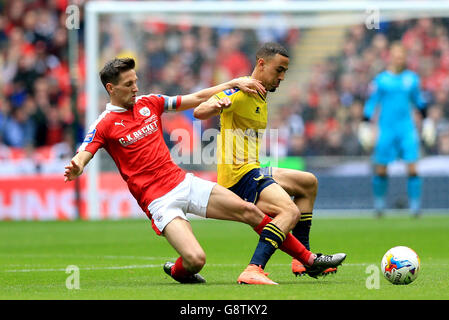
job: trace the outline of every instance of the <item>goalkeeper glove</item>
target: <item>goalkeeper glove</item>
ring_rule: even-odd
[[[422,129],[421,133],[422,139],[425,144],[427,147],[431,147],[435,144],[437,135],[436,132],[436,128],[434,123],[432,119],[426,118],[425,118],[422,123]]]
[[[358,131],[358,139],[360,144],[365,151],[369,151],[373,148],[375,141],[375,137],[373,125],[366,119],[365,119],[359,124]]]

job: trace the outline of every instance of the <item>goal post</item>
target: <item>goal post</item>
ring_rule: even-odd
[[[408,19],[420,17],[449,17],[449,2],[444,1],[290,1],[193,1],[160,2],[132,1],[94,1],[85,3],[85,36],[86,68],[87,72],[86,85],[87,104],[85,124],[87,129],[98,117],[102,108],[100,104],[100,93],[103,89],[97,72],[101,69],[100,62],[99,42],[100,32],[100,17],[106,15],[122,15],[124,19],[138,19],[143,16],[157,16],[164,21],[172,21],[174,17],[182,17],[190,14],[189,22],[213,26],[220,23],[220,17],[226,17],[230,23],[247,28],[259,28],[261,23],[275,25],[278,21],[268,19],[262,20],[264,14],[280,14],[279,19],[292,28],[314,28],[327,27],[335,25],[343,25],[376,23],[379,16],[382,22],[394,19]],[[98,179],[101,167],[99,157],[94,157],[86,169],[87,179],[87,216],[91,219],[100,219],[100,214],[98,187]],[[318,12],[321,16],[319,18],[315,16]]]

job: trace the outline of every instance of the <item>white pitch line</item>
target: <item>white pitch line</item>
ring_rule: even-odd
[[[164,260],[169,259],[173,259],[173,257],[162,257],[140,256],[126,256],[104,255],[87,255],[67,254],[14,254],[15,257],[46,258],[50,257],[53,258],[93,258],[116,259],[134,259],[139,260],[137,259],[146,260],[157,260],[159,259]],[[6,255],[11,256],[11,254],[4,254],[0,253],[0,255]]]
[[[82,267],[78,269],[80,270],[112,270],[129,269],[148,268],[152,268],[161,267],[162,265],[163,264],[159,264],[155,265],[135,265],[121,266],[99,267]],[[62,271],[65,272],[67,268],[58,268],[56,269],[25,269],[9,270],[5,270],[5,272],[13,273],[22,272],[58,272]]]
[[[149,265],[136,265],[120,266],[98,267],[80,267],[79,270],[91,271],[92,270],[117,270],[128,269],[151,268],[155,268],[162,267],[163,264],[153,264]],[[39,272],[65,272],[67,268],[47,268],[45,269],[18,269],[6,270],[3,272],[12,273],[16,273]],[[226,267],[243,266],[240,264],[209,264],[205,266],[214,267]],[[357,263],[355,264],[342,264],[343,267],[353,267],[366,266],[370,264],[366,263]],[[273,264],[270,266],[290,266],[290,264]]]

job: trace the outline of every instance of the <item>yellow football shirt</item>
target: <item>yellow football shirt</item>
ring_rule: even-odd
[[[237,89],[228,89],[214,96],[218,100],[228,96],[232,103],[229,108],[223,110],[220,116],[220,133],[217,138],[217,182],[221,185],[227,188],[231,187],[237,183],[246,173],[255,168],[260,168],[259,153],[261,143],[267,124],[267,104],[265,98],[259,94],[253,95],[247,94]]]

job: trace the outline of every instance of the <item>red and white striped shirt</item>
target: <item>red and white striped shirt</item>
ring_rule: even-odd
[[[163,138],[161,116],[164,111],[176,110],[181,102],[181,96],[170,97],[162,95],[151,95],[137,97],[134,107],[128,110],[108,103],[105,110],[91,126],[78,152],[85,150],[93,154],[103,147],[113,159],[122,177],[126,182],[131,193],[145,213],[151,218],[147,208],[151,202],[167,193],[179,184],[184,178],[186,173],[174,163]]]

